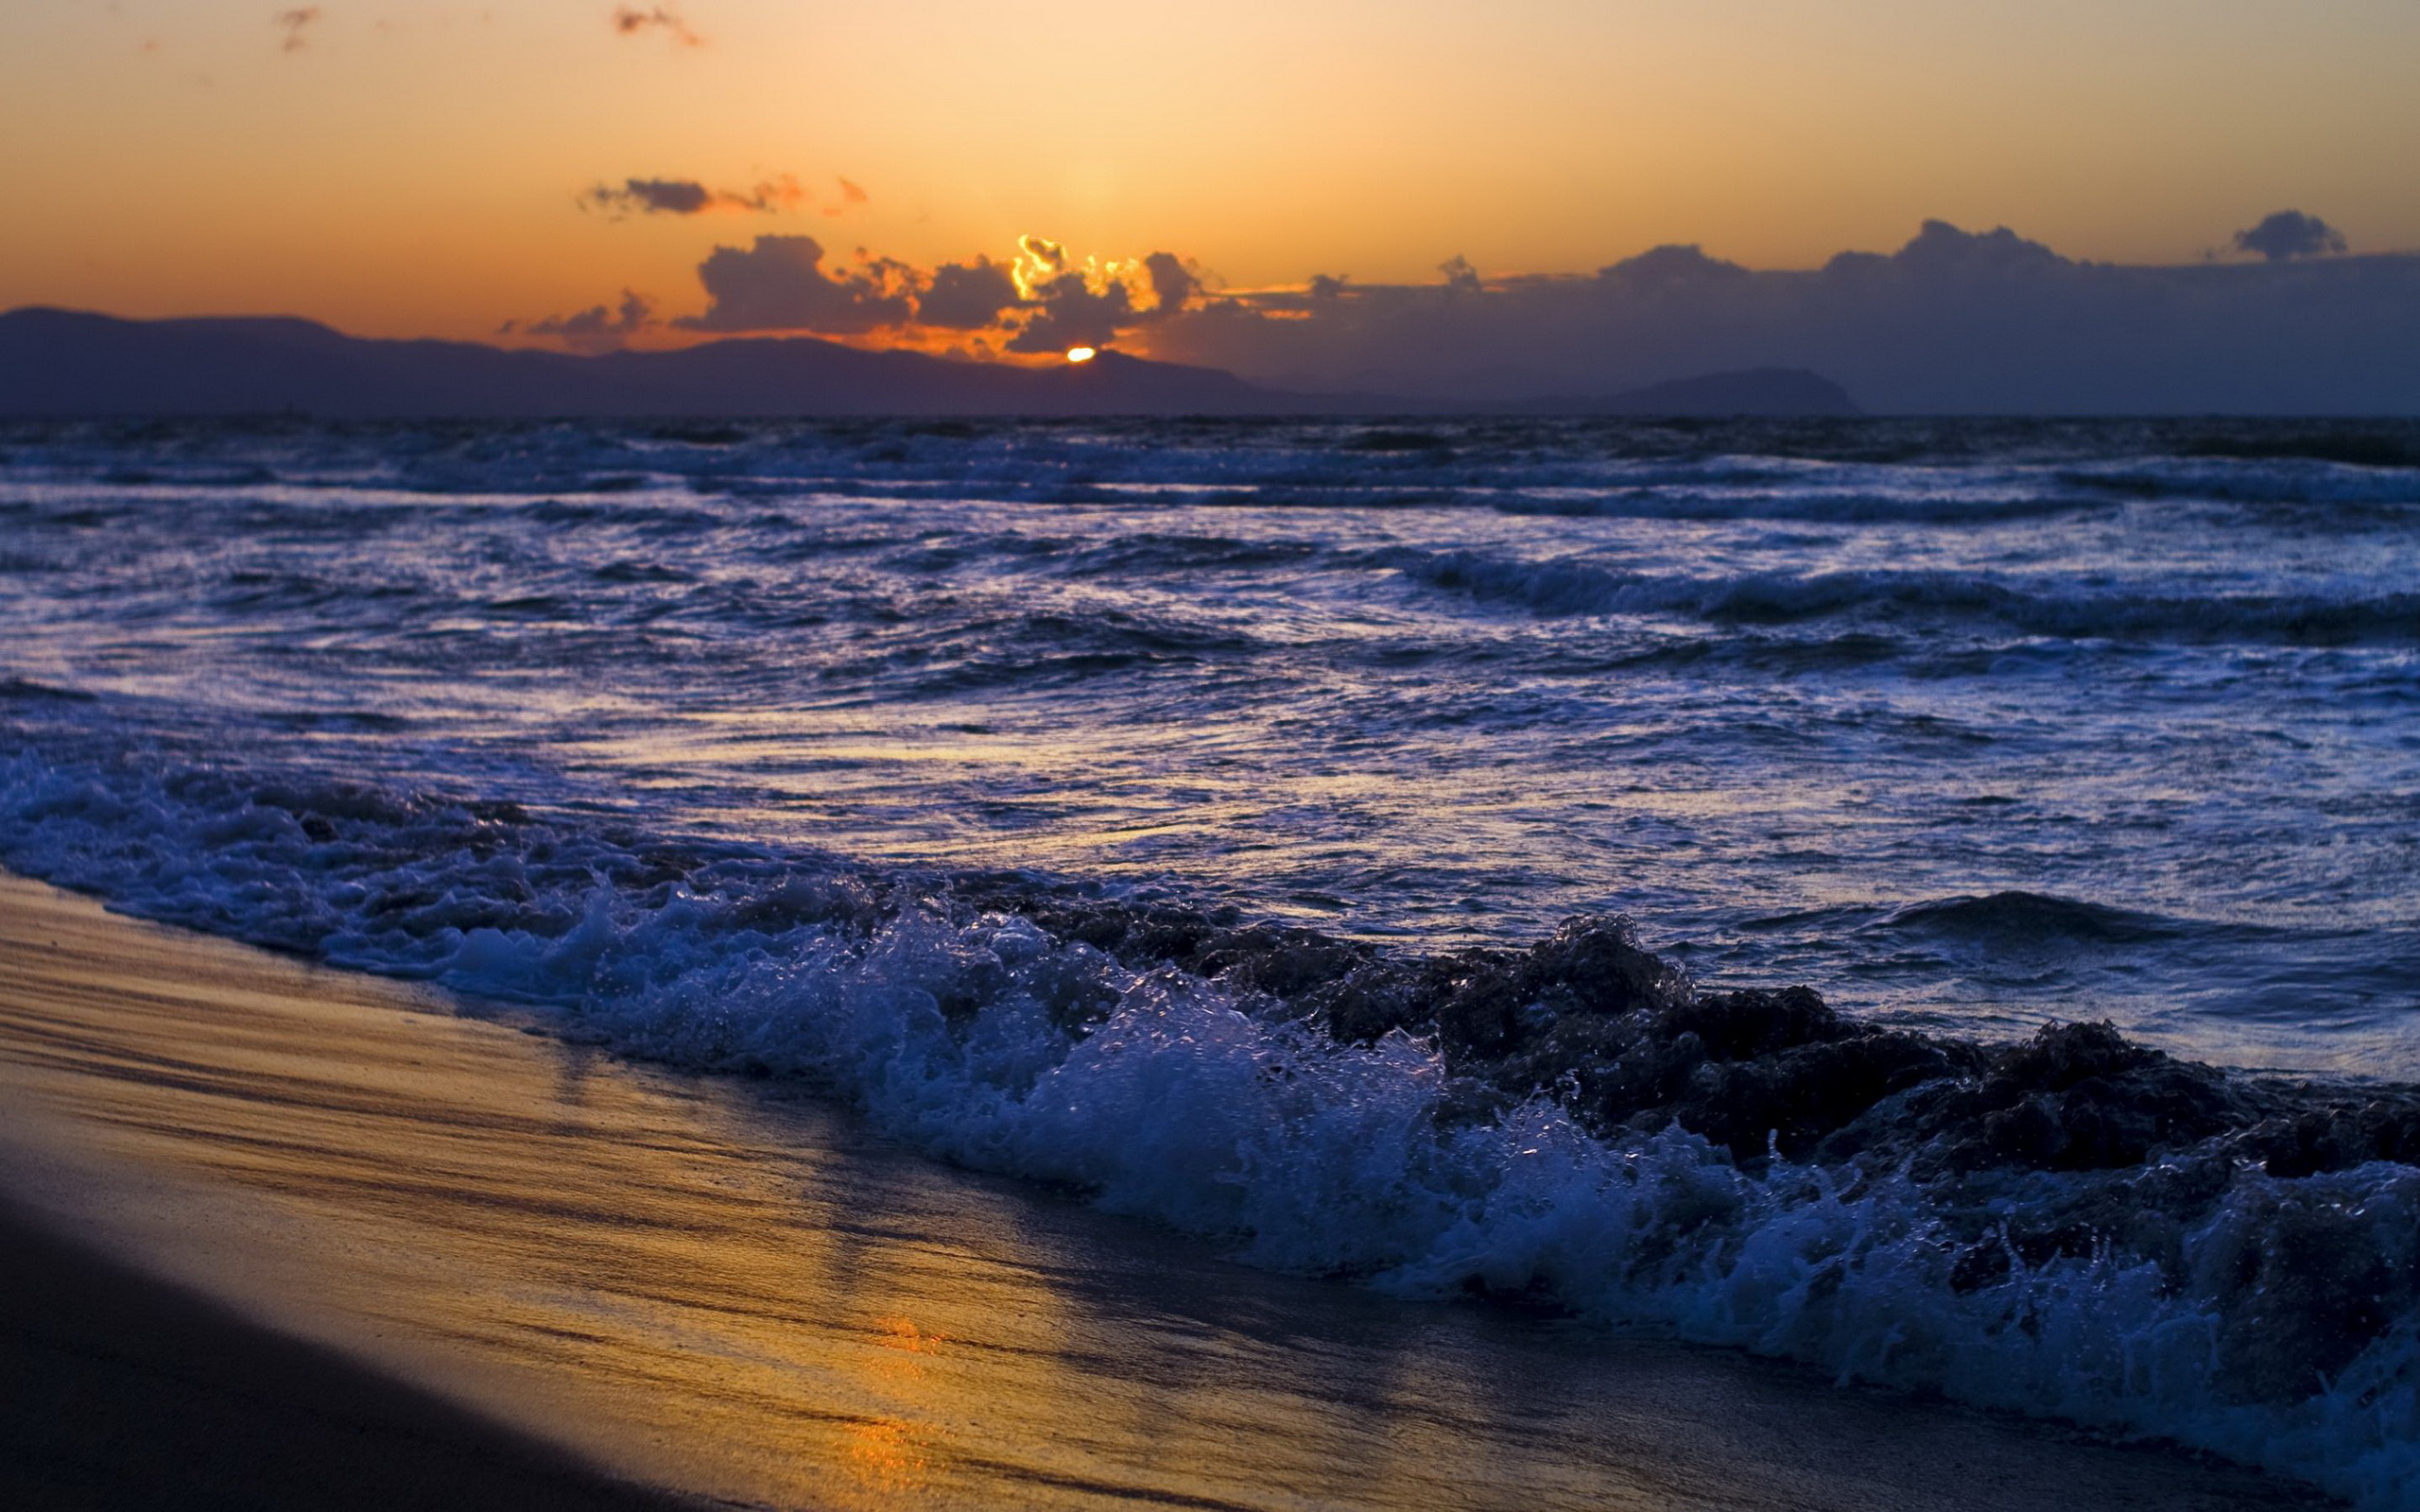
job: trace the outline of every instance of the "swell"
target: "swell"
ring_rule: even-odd
[[[0,758],[0,861],[147,916],[542,1009],[562,1033],[685,1067],[800,1077],[852,1101],[885,1131],[949,1160],[1085,1188],[1105,1205],[1227,1240],[1256,1264],[1358,1279],[1407,1297],[1494,1293],[1818,1364],[1841,1375],[2185,1440],[2387,1508],[2420,1501],[2420,1093],[2262,1080],[2175,1061],[2097,1024],[2061,1024],[2013,1045],[1925,1035],[1845,1018],[1806,988],[1704,991],[1615,919],[1580,919],[1529,948],[1392,953],[1161,895],[1013,873],[942,875],[648,831],[635,824],[224,763],[64,750]],[[1943,904],[1923,927],[2135,929],[2075,904],[2006,897]]]
[[[2045,637],[2193,642],[2245,641],[2308,645],[2404,644],[2420,641],[2420,593],[2180,594],[2143,589],[2031,588],[1996,576],[1955,571],[1868,569],[1809,574],[1763,573],[1726,577],[1698,577],[1623,570],[1583,558],[1519,559],[1467,550],[1395,547],[1367,553],[1360,559],[1371,568],[1393,571],[1424,586],[1546,615],[1664,615],[1730,626],[1785,626],[1826,620],[1984,625]]]
[[[2420,435],[2409,427],[2180,426],[1873,422],[1818,425],[1442,419],[1419,426],[1342,421],[1219,424],[812,423],[671,428],[634,423],[338,426],[0,424],[7,476],[32,488],[101,484],[113,492],[354,493],[458,502],[532,495],[575,496],[601,508],[618,497],[686,497],[712,507],[771,498],[950,499],[1138,507],[1212,504],[1322,509],[1447,507],[1617,518],[1995,524],[2169,500],[2290,511],[2321,527],[2344,510],[2405,519],[2420,505]]]
[[[1876,928],[2003,947],[2023,948],[2048,942],[2124,945],[2161,942],[2191,935],[2191,926],[2154,915],[2022,890],[2008,890],[1987,895],[1933,900],[1900,908],[1876,922]]]

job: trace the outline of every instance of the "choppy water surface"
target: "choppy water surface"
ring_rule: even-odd
[[[2413,1073],[2420,1046],[2420,434],[2375,429],[1912,425],[1701,427],[1500,422],[1448,425],[786,426],[662,433],[642,427],[17,431],[0,459],[8,674],[104,703],[11,711],[48,726],[494,798],[600,805],[657,827],[883,857],[1177,885],[1356,935],[1429,944],[1532,938],[1570,913],[1623,910],[1705,979],[1811,982],[1841,1002],[1950,1024],[2103,1016],[2220,1060]]]
[[[0,439],[0,859],[161,917],[559,1008],[585,1033],[678,1062],[795,1072],[830,1081],[890,1130],[961,1160],[1089,1184],[1114,1205],[1249,1241],[1256,1259],[1418,1290],[1542,1289],[1568,1306],[1999,1402],[2155,1429],[2391,1501],[2414,1429],[2411,1151],[2344,1079],[2420,1074],[2420,426],[1485,422],[12,428]],[[2231,1081],[2135,1143],[2044,1144],[2022,1130],[1880,1182],[1871,1151],[1956,1146],[1938,1086],[2048,1076],[2072,1136],[2079,1073],[1948,1058],[1836,1072],[1779,1144],[1692,1123],[1715,1072],[1859,1040],[1863,1023],[2001,1042],[2049,1020],[2100,1020],[2192,1059],[2324,1074],[2335,1091]],[[1567,917],[1616,912],[1706,988],[1810,983],[1850,1023],[1729,1040],[1703,1022],[1579,1046],[1554,1022],[1603,1012],[1570,954],[1503,965]],[[2210,1181],[2130,1198],[2170,1228],[2116,1237],[2096,1218],[2169,1147],[2200,1149]],[[2242,1259],[2301,1243],[2390,1268],[2325,1283]],[[1317,929],[1253,965],[1204,932],[1259,920]],[[2251,1167],[2326,1095],[2352,1125]],[[2287,1332],[2249,1299],[2300,1287],[2315,1298]],[[1501,1024],[1466,1023],[1479,979],[1509,984]],[[2352,1213],[2355,1237],[2295,1227],[2317,1210]]]

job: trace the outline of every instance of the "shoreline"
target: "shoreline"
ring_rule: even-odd
[[[2067,1487],[2073,1504],[2140,1510],[2315,1507],[2333,1503],[2268,1477],[2205,1460],[1827,1383],[1798,1367],[1246,1270],[1159,1229],[918,1159],[868,1139],[839,1115],[750,1086],[665,1074],[456,1013],[427,992],[108,915],[95,902],[0,874],[0,1186],[54,1228],[265,1328],[254,1354],[273,1398],[332,1360],[449,1421],[515,1434],[637,1482],[765,1505],[1601,1505],[1654,1512],[2040,1507],[2043,1485]],[[26,1240],[26,1265],[58,1277],[74,1251]]]
[[[337,1486],[344,1505],[371,1512],[495,1505],[546,1512],[668,1512],[710,1503],[614,1480],[563,1452],[316,1347],[251,1322],[209,1297],[152,1278],[0,1202],[0,1503],[61,1512],[77,1509],[239,1506],[263,1512],[324,1507]]]

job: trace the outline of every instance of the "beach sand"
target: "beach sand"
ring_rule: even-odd
[[[0,1502],[14,1505],[639,1505],[646,1497],[591,1475],[754,1506],[1605,1507],[1629,1509],[2278,1508],[2325,1504],[2262,1476],[2175,1453],[1830,1384],[1798,1368],[1470,1306],[1422,1306],[1225,1263],[1206,1246],[1011,1183],[957,1173],[871,1140],[845,1117],[762,1084],[668,1075],[470,1015],[424,992],[110,916],[89,901],[0,877],[0,1185],[24,1217],[0,1228],[9,1389],[0,1408]]]
[[[0,1504],[49,1512],[81,1509],[220,1506],[263,1512],[339,1505],[361,1512],[493,1506],[542,1512],[629,1512],[705,1504],[613,1483],[555,1447],[512,1434],[449,1402],[368,1371],[339,1354],[258,1328],[205,1297],[158,1281],[0,1210]]]

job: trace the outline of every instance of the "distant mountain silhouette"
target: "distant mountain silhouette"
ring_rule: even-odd
[[[361,339],[298,318],[130,320],[95,314],[29,307],[0,315],[0,415],[19,417],[167,416],[294,414],[329,418],[475,418],[930,415],[939,416],[1294,415],[1447,412],[1456,404],[1369,395],[1325,396],[1260,387],[1221,370],[1154,362],[1106,351],[1090,362],[1033,368],[859,349],[809,337],[725,339],[677,351],[585,356],[447,341]],[[1483,406],[1494,412],[1629,415],[1855,414],[1845,393],[1813,373],[1775,369],[1688,379],[1606,398]]]
[[[1256,389],[1225,372],[1148,362],[1108,352],[1088,364],[1036,369],[945,359],[910,352],[871,352],[811,338],[722,340],[679,351],[583,356],[454,342],[360,340],[309,321],[273,318],[135,321],[47,308],[0,314],[0,413],[15,415],[176,415],[293,413],[330,417],[476,417],[941,414],[954,415],[1238,413],[1300,407],[1300,400]]]

